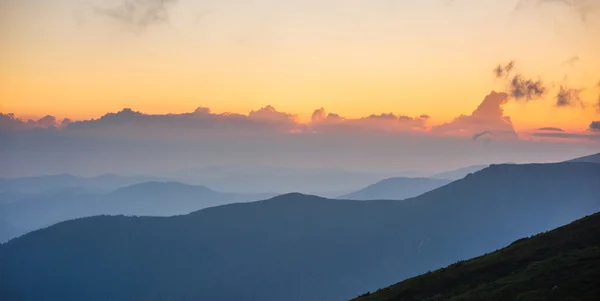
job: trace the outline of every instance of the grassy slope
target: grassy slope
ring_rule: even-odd
[[[560,228],[528,238],[519,240],[507,247],[492,253],[466,261],[459,262],[442,269],[412,278],[370,294],[366,294],[354,300],[357,301],[463,300],[578,300],[600,300],[600,212]]]

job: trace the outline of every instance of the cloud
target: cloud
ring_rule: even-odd
[[[10,113],[6,114],[0,113],[0,130],[20,130],[25,129],[29,127],[27,123],[21,119],[16,117],[14,114]]]
[[[559,132],[564,132],[564,130],[560,128],[554,127],[544,127],[542,128],[538,128],[537,131],[542,131]]]
[[[28,120],[26,121],[22,119],[17,117],[11,113],[6,114],[0,113],[0,130],[8,131],[17,130],[24,130],[38,128],[54,128],[58,126],[57,120],[54,116],[48,115],[43,117],[36,121],[32,120]]]
[[[505,93],[499,93],[492,91],[483,101],[475,111],[470,115],[462,115],[456,118],[452,121],[432,128],[432,132],[436,134],[449,134],[470,135],[474,137],[479,133],[492,132],[497,136],[515,138],[517,135],[509,116],[504,116],[504,112],[502,108],[509,100],[509,95]]]
[[[592,121],[589,126],[588,131],[571,133],[565,132],[564,130],[557,128],[541,128],[537,130],[538,132],[533,133],[532,136],[537,137],[551,138],[570,139],[579,139],[596,141],[600,141],[600,121]],[[592,134],[589,133],[592,132]]]
[[[311,121],[314,122],[319,122],[325,120],[327,117],[324,108],[321,108],[314,111],[311,117]]]
[[[582,89],[578,89],[563,87],[565,86],[560,86],[560,89],[555,98],[556,100],[556,106],[560,108],[574,105],[579,104],[583,107],[584,106],[580,96]]]
[[[210,108],[204,107],[199,107],[195,109],[193,113],[195,115],[209,115],[211,112]]]
[[[367,117],[364,117],[360,119],[354,120],[349,120],[349,122],[357,123],[358,124],[368,126],[378,127],[380,126],[385,128],[388,127],[394,127],[400,123],[404,123],[408,124],[416,120],[412,118],[407,116],[398,116],[392,113],[383,113],[379,114],[373,114]]]
[[[526,79],[520,74],[516,74],[512,79],[509,84],[509,95],[517,100],[523,100],[528,101],[540,98],[546,93],[547,89],[541,80]]]
[[[477,133],[473,135],[472,139],[473,141],[477,141],[480,137],[487,135],[492,135],[492,136],[494,135],[492,131],[482,131],[484,132]]]
[[[296,123],[296,116],[291,114],[286,113],[277,111],[273,106],[267,105],[267,106],[255,111],[251,111],[248,116],[251,119],[270,122],[279,123],[284,123],[288,124],[292,123]]]
[[[330,123],[328,124],[335,123],[339,123],[344,121],[345,119],[339,115],[334,113],[331,113],[327,114],[324,108],[321,108],[314,111],[311,117],[311,122],[316,125]]]
[[[37,125],[43,127],[47,128],[50,127],[56,127],[57,125],[57,121],[55,117],[50,115],[46,115],[37,121]]]
[[[572,139],[590,140],[595,141],[600,141],[600,135],[592,135],[584,133],[533,133],[532,136],[546,138]]]
[[[85,2],[79,8],[77,12],[77,19],[84,19],[83,13],[90,11],[93,15],[102,17],[115,22],[120,25],[125,26],[135,31],[142,31],[152,25],[162,24],[169,21],[169,5],[176,3],[179,0],[120,0],[116,4],[114,0],[110,3],[103,2],[100,4],[96,2]]]
[[[217,114],[211,113],[210,108],[200,107],[193,112],[180,114],[160,114],[154,115],[146,114],[127,108],[115,113],[108,113],[98,119],[70,122],[65,129],[74,130],[106,130],[111,131],[115,129],[130,130],[141,130],[149,133],[150,129],[154,133],[168,133],[175,130],[188,131],[205,131],[205,130],[246,132],[251,131],[277,131],[286,132],[301,126],[295,120],[295,115],[279,112],[273,106],[266,106],[247,115],[229,113]]]
[[[504,65],[499,64],[493,71],[496,78],[504,78],[508,77],[514,68],[515,67],[515,63],[514,61],[510,61],[510,62]]]
[[[507,91],[508,95],[518,101],[522,100],[529,101],[542,97],[546,93],[547,89],[541,80],[535,80],[526,78],[521,74],[517,73],[509,79],[515,68],[515,61],[511,61],[505,64],[499,64],[493,71],[494,76],[498,79],[502,78],[507,79]]]
[[[366,117],[358,118],[346,118],[334,113],[327,114],[323,108],[314,111],[312,118],[312,129],[318,131],[340,131],[373,130],[389,132],[399,132],[422,131],[426,130],[426,123],[429,116],[424,114],[417,117],[413,117],[391,113],[372,114]]]

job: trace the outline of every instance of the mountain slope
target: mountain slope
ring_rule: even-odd
[[[461,179],[468,175],[468,174],[477,172],[484,169],[488,167],[490,165],[472,165],[474,166],[470,166],[454,170],[444,172],[433,175],[428,177],[428,178],[435,179],[439,179],[456,180]]]
[[[600,210],[600,165],[584,163],[497,165],[417,197],[401,201],[368,201],[334,200],[292,193],[261,202],[233,204],[201,210],[188,215],[165,218],[153,217],[92,217],[65,222],[20,237],[0,246],[0,299],[43,300],[236,300],[259,301],[343,300],[455,262],[503,247],[518,238],[548,230]]]
[[[568,162],[581,162],[592,163],[596,163],[600,164],[600,153],[592,155],[591,155],[574,159],[567,161]]]
[[[340,199],[361,200],[402,200],[407,198],[414,197],[437,188],[445,185],[451,182],[450,180],[440,179],[418,178],[406,178],[400,177],[398,178],[391,178],[383,180],[355,192],[339,197]]]
[[[203,186],[188,185],[175,182],[148,182],[121,188],[113,192],[104,194],[98,193],[82,192],[78,189],[65,189],[56,193],[50,193],[26,197],[4,204],[0,201],[0,219],[22,230],[18,231],[19,235],[66,220],[103,214],[149,216],[168,216],[186,214],[203,208],[237,202],[258,200],[266,196],[262,194],[250,195],[217,192]],[[3,195],[9,199],[8,193]]]
[[[600,299],[600,287],[597,282],[600,277],[600,212],[560,228],[529,238],[520,239],[507,247],[492,253],[466,261],[461,261],[443,269],[412,278],[370,294],[363,295],[354,301],[473,300],[524,300],[568,300],[579,301]]]

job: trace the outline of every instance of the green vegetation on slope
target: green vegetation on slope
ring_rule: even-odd
[[[560,228],[528,238],[518,240],[509,246],[493,253],[469,260],[456,263],[448,267],[416,277],[412,278],[373,293],[367,293],[354,301],[400,301],[423,300],[520,300],[524,301],[535,300],[589,300],[600,301],[600,212]]]

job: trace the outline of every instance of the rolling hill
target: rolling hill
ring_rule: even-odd
[[[477,300],[494,301],[513,300],[532,301],[536,300],[593,301],[600,299],[600,287],[598,283],[600,276],[600,212],[560,228],[528,238],[519,239],[507,247],[489,254],[469,260],[458,262],[448,267],[412,278],[373,293],[365,294],[353,301],[404,301],[437,300]]]
[[[450,183],[452,180],[421,178],[408,178],[400,177],[398,178],[391,178],[383,180],[355,192],[339,197],[340,199],[361,200],[401,200],[417,196]]]
[[[516,239],[549,230],[600,210],[600,165],[584,163],[559,163],[561,164],[495,165],[417,197],[401,201],[367,201],[335,200],[297,194],[289,194],[258,202],[233,204],[204,209],[184,216],[152,217],[99,216],[68,221],[25,235],[0,246],[0,300],[212,300],[221,301],[240,300],[257,301],[346,300],[372,290],[469,258],[504,247]]]

